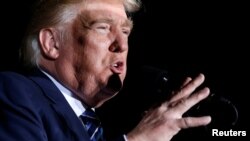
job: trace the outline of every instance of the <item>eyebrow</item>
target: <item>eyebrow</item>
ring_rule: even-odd
[[[133,22],[131,18],[127,19],[122,25],[122,26],[129,27],[131,30],[133,27]]]
[[[114,21],[112,18],[100,18],[102,19],[97,19],[90,22],[89,25],[92,25],[96,23],[102,23],[102,22],[111,24],[115,22]],[[122,27],[129,27],[131,30],[133,27],[133,21],[131,19],[127,19],[122,23]]]

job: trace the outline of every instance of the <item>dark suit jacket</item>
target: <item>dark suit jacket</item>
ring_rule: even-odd
[[[0,141],[89,141],[89,137],[83,126],[81,122],[63,96],[59,90],[53,83],[49,78],[39,71],[37,71],[32,75],[27,77],[19,74],[10,72],[6,72],[0,73]],[[122,141],[124,140],[121,135],[117,141]]]

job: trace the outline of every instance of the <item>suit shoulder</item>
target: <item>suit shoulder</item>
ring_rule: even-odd
[[[7,83],[16,82],[14,83],[19,82],[27,82],[25,81],[29,82],[30,80],[25,76],[19,73],[15,72],[0,72],[0,82],[3,83]]]
[[[14,72],[0,72],[0,95],[1,99],[4,98],[10,98],[16,101],[17,100],[23,100],[26,98],[28,98],[29,99],[33,94],[38,92],[40,91],[36,85],[27,77],[21,74]]]

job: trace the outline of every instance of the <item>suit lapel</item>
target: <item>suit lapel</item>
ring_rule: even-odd
[[[59,90],[49,78],[44,74],[40,71],[38,71],[40,70],[36,71],[35,75],[34,75],[29,78],[38,85],[42,90],[44,94],[49,100],[50,101],[52,106],[57,113],[68,127],[75,135],[78,139],[79,141],[82,140],[87,141],[85,140],[90,138],[89,137],[82,124],[80,120],[73,111],[61,92]]]
[[[64,104],[67,106],[62,106],[58,104],[54,104],[52,105],[54,109],[62,119],[67,126],[72,132],[73,130],[73,133],[77,139],[78,140],[82,140],[87,141],[85,140],[90,138],[89,137],[87,133],[83,127],[82,123],[81,122],[75,114],[71,109],[69,111],[68,106],[68,105]]]

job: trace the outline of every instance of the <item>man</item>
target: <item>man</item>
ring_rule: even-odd
[[[132,29],[132,22],[126,14],[134,11],[140,7],[138,1],[128,0],[46,0],[39,2],[34,15],[26,39],[26,44],[22,49],[22,55],[28,66],[32,68],[32,72],[27,75],[22,75],[15,73],[6,72],[0,74],[0,93],[1,113],[0,140],[11,141],[43,141],[47,140],[52,141],[83,141],[104,140],[101,134],[96,138],[94,137],[102,131],[100,126],[95,127],[93,132],[90,135],[89,130],[95,125],[84,121],[83,116],[91,108],[96,108],[117,94],[121,88],[126,74],[126,62],[128,50],[128,37]],[[122,135],[116,140],[141,141],[165,141],[169,140],[183,128],[205,125],[211,121],[210,117],[187,117],[183,118],[182,114],[195,104],[209,95],[209,89],[205,88],[193,94],[195,90],[205,80],[202,74],[194,79],[188,78],[179,91],[175,93],[172,99],[149,111],[135,129],[126,135]]]

